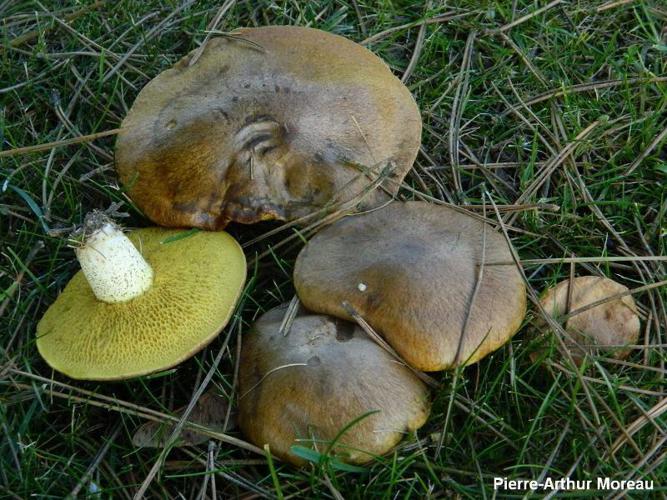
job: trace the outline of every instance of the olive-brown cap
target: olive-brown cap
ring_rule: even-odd
[[[146,292],[130,301],[110,304],[97,299],[81,270],[75,275],[38,323],[36,341],[39,352],[51,367],[75,379],[104,380],[124,379],[169,368],[192,356],[215,338],[229,320],[244,285],[246,274],[245,257],[238,243],[226,232],[192,234],[182,231],[148,227],[127,234],[154,271],[153,284]]]
[[[618,294],[628,292],[628,288],[606,277],[588,276],[575,277],[570,287],[570,280],[561,281],[554,287],[547,289],[540,299],[540,303],[547,314],[557,320],[568,313],[568,293],[570,297],[569,311],[575,313],[564,321],[564,327],[571,337],[563,339],[574,360],[579,363],[583,359],[586,352],[592,352],[597,349],[604,350],[607,355],[620,359],[627,357],[631,350],[623,347],[637,342],[640,332],[640,322],[634,300],[629,294],[578,312],[576,310]],[[539,327],[545,327],[543,320],[538,322]]]
[[[391,450],[402,438],[406,432],[415,430],[425,423],[430,409],[428,389],[406,366],[398,362],[353,324],[335,318],[303,312],[295,318],[286,336],[279,330],[287,308],[281,306],[266,313],[255,324],[251,332],[243,338],[239,377],[240,396],[239,405],[239,425],[247,438],[259,446],[269,443],[271,452],[285,460],[298,465],[304,461],[289,450],[294,445],[310,447],[314,444],[321,453],[344,427],[363,415],[377,410],[348,429],[331,452],[339,459],[351,463],[364,463]]]
[[[342,37],[315,29],[287,26],[239,29],[229,36],[210,39],[200,57],[192,65],[193,52],[155,78],[140,92],[121,127],[115,150],[117,171],[135,203],[156,223],[166,226],[222,228],[230,221],[249,223],[270,219],[290,220],[310,213],[332,201],[341,202],[356,198],[389,163],[392,170],[384,185],[392,194],[412,165],[420,144],[421,118],[412,95],[381,59],[360,45]],[[365,201],[371,207],[387,196],[377,188]],[[359,165],[371,170],[369,175],[362,174]]]
[[[348,319],[348,310],[342,305],[345,300],[413,367],[425,371],[436,371],[476,362],[508,341],[521,325],[526,309],[526,293],[522,277],[514,265],[484,265],[481,282],[477,285],[483,254],[486,263],[513,262],[508,244],[500,233],[477,219],[446,207],[420,202],[393,203],[385,208],[343,219],[315,235],[298,255],[293,280],[300,299],[308,309]]]

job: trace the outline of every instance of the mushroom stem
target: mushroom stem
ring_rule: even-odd
[[[83,230],[86,235],[82,245],[74,250],[85,276],[94,294],[99,300],[109,303],[119,303],[129,301],[143,294],[152,286],[153,278],[153,270],[130,240],[123,233],[117,225],[107,217],[97,212],[96,217],[87,218]]]

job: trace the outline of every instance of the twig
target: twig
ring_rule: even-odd
[[[618,0],[616,1],[612,1],[597,7],[596,11],[599,13],[610,9],[631,3],[635,1],[636,0]]]
[[[435,388],[439,386],[439,383],[434,379],[425,373],[418,370],[409,365],[373,328],[358,312],[349,302],[343,301],[341,305],[343,308],[371,339],[396,360],[415,374],[418,378],[431,387]]]
[[[66,146],[74,144],[89,142],[100,138],[118,134],[122,130],[119,128],[105,131],[58,141],[12,149],[4,151],[0,151],[0,158],[23,154],[43,151],[58,147]]]
[[[162,29],[171,19],[184,10],[190,7],[196,0],[187,0],[178,7],[172,10],[173,11],[157,24],[147,33],[141,37],[139,42],[138,42],[126,52],[123,55],[120,59],[105,75],[102,79],[102,83],[107,82],[125,63],[140,46],[145,43],[159,33]]]
[[[307,362],[305,363],[301,362],[299,363],[292,363],[278,366],[273,368],[269,370],[262,376],[260,380],[242,394],[239,396],[239,400],[244,398],[251,392],[258,387],[271,375],[276,372],[286,368],[299,367],[305,367],[309,366]]]
[[[98,0],[93,3],[82,8],[72,13],[63,16],[64,22],[70,22],[86,14],[103,6],[106,2],[106,0]],[[36,38],[42,33],[44,33],[53,27],[47,27],[41,32],[38,30],[33,30],[20,35],[12,39],[9,43],[9,47],[15,48]],[[0,53],[4,50],[4,46],[0,45]]]
[[[555,258],[533,259],[522,259],[522,264],[525,265],[564,264],[573,263],[598,263],[621,262],[648,261],[667,261],[667,256],[619,256],[615,257],[571,257]],[[497,266],[514,265],[514,261],[494,261],[485,263],[486,266]]]
[[[467,304],[465,315],[454,358],[452,363],[455,368],[449,402],[442,431],[436,447],[435,456],[439,456],[444,442],[450,419],[458,379],[463,367],[457,365],[474,304],[482,283],[486,258],[486,235],[487,225],[483,223],[481,261],[479,266],[475,283],[471,296]],[[486,203],[483,204],[484,210],[483,214],[486,218]],[[483,194],[483,199],[485,202],[485,194]]]
[[[457,13],[455,10],[429,19],[416,21],[393,27],[371,36],[360,42],[361,45],[368,45],[384,38],[392,33],[424,24],[427,25],[441,23],[469,16],[470,15],[478,13],[480,11],[470,11],[461,13]]]
[[[667,77],[661,77],[647,78],[637,77],[634,78],[610,80],[601,82],[577,84],[563,89],[559,89],[540,94],[532,98],[525,101],[525,105],[530,106],[555,97],[561,97],[570,93],[575,93],[613,87],[625,84],[646,83],[658,83],[667,82]],[[505,112],[503,115],[509,113]]]
[[[653,283],[618,293],[609,296],[586,305],[572,311],[558,318],[564,321],[574,316],[594,308],[608,302],[614,301],[625,296],[636,294],[657,288],[667,285],[667,279],[659,282]]]
[[[417,65],[418,60],[423,48],[423,47],[427,24],[423,22],[420,27],[412,56],[406,69],[401,78],[401,82],[405,83],[407,82]]]
[[[667,398],[663,398],[663,399],[637,419],[630,424],[625,430],[625,432],[614,441],[610,448],[610,454],[613,454],[617,452],[629,438],[641,429],[649,422],[656,424],[655,420],[667,411]]]
[[[558,363],[553,361],[545,360],[545,363],[549,366],[556,368],[567,375],[575,377],[585,381],[608,386],[610,385],[610,380],[602,380],[592,377],[583,375],[575,370],[573,371],[566,368]],[[662,397],[667,396],[667,393],[642,389],[630,386],[620,384],[614,386],[616,389],[628,392],[652,396]]]
[[[158,458],[153,465],[134,497],[134,500],[142,500],[147,490],[163,463],[163,462],[171,448],[171,446],[177,439],[193,409],[195,408],[197,402],[204,392],[216,371],[226,350],[231,334],[226,337],[207,374],[193,395],[187,407],[165,443],[165,445]]]
[[[525,284],[530,299],[536,307],[543,320],[550,326],[553,331],[557,333],[556,339],[564,354],[565,358],[572,367],[576,367],[573,357],[569,350],[565,345],[564,338],[569,339],[574,345],[578,345],[568,332],[544,309],[535,291],[531,285],[523,269],[519,255],[514,247],[507,231],[507,227],[503,220],[491,195],[487,190],[485,192],[493,208],[502,233],[505,239],[516,267]],[[585,378],[575,368],[574,372],[579,381],[591,408],[597,420],[599,420],[598,413],[594,404],[587,385],[584,382]]]
[[[12,368],[7,371],[38,380],[44,383],[43,389],[51,396],[110,410],[136,416],[156,422],[162,422],[169,421],[177,424],[180,418],[163,413],[120,400],[77,388]],[[255,446],[242,440],[229,435],[211,430],[204,426],[189,421],[185,423],[185,428],[243,449],[262,455],[263,451]],[[46,388],[46,384],[56,385],[88,395],[88,398],[63,393]],[[28,384],[14,383],[14,387],[30,390],[35,390],[35,384]],[[96,397],[102,401],[96,401],[90,397]]]
[[[519,18],[514,21],[503,26],[495,30],[490,30],[489,33],[503,32],[508,30],[544,12],[561,3],[564,0],[554,0],[546,5],[530,13]]]
[[[518,198],[514,203],[521,204],[531,196],[533,196],[551,175],[574,151],[576,147],[590,135],[590,134],[602,121],[596,120],[586,127],[552,159],[537,175],[535,179]],[[509,218],[508,223],[511,224],[516,220],[516,214]]]
[[[468,89],[469,77],[469,68],[472,55],[473,44],[477,34],[474,30],[469,33],[466,42],[459,77],[460,84],[457,87],[452,107],[451,113],[449,135],[449,155],[455,187],[459,196],[462,194],[462,186],[458,169],[459,157],[459,145],[460,123],[465,105],[466,97]]]
[[[5,298],[0,306],[0,317],[2,317],[7,306],[16,291],[22,282],[26,271],[28,267],[39,251],[44,248],[45,244],[42,240],[38,240],[33,246],[29,252],[23,263],[22,268],[17,275],[13,283],[6,290],[3,294]]]
[[[464,341],[465,336],[470,319],[473,307],[483,280],[485,264],[486,262],[486,238],[487,224],[483,224],[482,237],[481,262],[478,266],[477,278],[470,298],[467,305],[464,322],[454,358],[453,364],[456,365],[458,363],[460,354]],[[486,217],[486,204],[484,204],[484,209],[483,216]]]
[[[504,41],[513,49],[528,68],[544,87],[548,87],[547,83],[548,81],[546,77],[542,73],[532,62],[520,47],[514,42],[511,37],[502,31],[498,33]]]
[[[79,480],[77,484],[66,498],[68,499],[72,499],[77,497],[82,487],[102,461],[106,455],[109,449],[119,434],[122,427],[120,423],[118,423],[107,440],[100,450],[95,458],[81,478]]]
[[[212,30],[216,30],[218,25],[226,13],[235,5],[237,0],[226,0],[220,8],[214,18],[207,27],[207,33],[201,45],[197,49],[188,63],[188,67],[194,65],[203,53],[208,42],[213,32]]]
[[[362,33],[366,38],[367,35],[367,29],[360,9],[358,4],[356,0],[352,0],[352,3],[354,7],[359,27]]]
[[[298,296],[294,295],[289,304],[279,328],[279,334],[286,336],[289,334],[292,324],[296,316],[299,309],[300,303]]]
[[[648,147],[640,154],[626,171],[624,175],[627,176],[631,174],[641,163],[667,136],[667,126],[663,131],[657,135]]]

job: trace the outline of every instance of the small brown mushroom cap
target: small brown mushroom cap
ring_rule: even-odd
[[[270,219],[289,220],[304,216],[331,202],[349,201],[362,192],[388,163],[393,167],[384,187],[393,194],[415,159],[420,144],[421,122],[419,111],[411,94],[380,58],[361,46],[342,37],[314,29],[286,26],[239,29],[230,36],[210,39],[199,59],[190,66],[193,52],[152,80],[140,93],[122,124],[116,145],[116,165],[121,179],[136,204],[156,223],[166,226],[191,226],[220,230],[230,221],[249,223]],[[371,207],[387,197],[378,188],[364,200]],[[372,170],[369,176],[361,174],[360,165]]]
[[[190,235],[183,231],[160,228],[146,228],[130,232],[128,236],[155,272],[150,290],[128,302],[110,304],[97,298],[82,271],[77,272],[37,325],[37,347],[41,355],[52,368],[75,379],[96,380],[116,380],[134,377],[169,368],[187,359],[203,348],[217,336],[232,315],[246,279],[246,262],[241,246],[226,232],[200,232]]]
[[[563,339],[576,363],[583,360],[584,354],[580,348],[575,347],[575,342],[586,351],[590,352],[596,348],[600,348],[613,358],[621,359],[627,357],[631,350],[622,348],[626,345],[637,343],[640,332],[640,322],[634,300],[629,294],[601,304],[567,318],[564,327],[572,339]],[[561,281],[554,287],[547,290],[539,300],[545,312],[556,319],[566,314],[568,310],[568,288],[571,297],[569,311],[574,311],[598,301],[628,291],[627,287],[606,277],[588,276],[575,277],[571,288],[569,280]],[[539,325],[544,326],[540,320]]]
[[[391,450],[407,432],[421,427],[427,419],[430,405],[427,387],[407,368],[395,360],[355,325],[338,319],[304,312],[297,316],[285,336],[279,331],[286,309],[282,306],[268,312],[257,321],[249,334],[244,336],[240,365],[239,425],[246,436],[259,447],[269,443],[272,454],[297,465],[305,462],[289,450],[292,445],[312,447],[314,439],[320,452],[324,452],[328,445],[347,424],[371,411],[379,411],[359,421],[344,434],[332,451],[338,459],[351,463],[364,463]]]
[[[344,318],[350,317],[342,302],[347,301],[411,366],[424,371],[436,371],[476,362],[508,341],[521,325],[526,309],[525,285],[515,265],[484,265],[481,281],[475,296],[485,237],[485,262],[512,262],[511,252],[503,236],[489,225],[449,208],[421,202],[393,203],[385,208],[341,220],[315,235],[298,255],[293,279],[299,298],[308,309]],[[470,314],[458,352],[468,309]]]

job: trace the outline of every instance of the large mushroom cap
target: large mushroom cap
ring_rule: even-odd
[[[578,362],[583,359],[585,352],[589,352],[597,348],[603,349],[610,356],[616,358],[625,358],[631,351],[622,346],[637,343],[640,332],[640,323],[635,303],[630,294],[607,302],[567,317],[564,326],[572,339],[564,339],[574,360]],[[568,313],[568,292],[570,296],[569,312],[574,312],[589,305],[617,294],[627,292],[629,288],[606,277],[582,276],[574,278],[570,287],[570,280],[564,280],[546,291],[539,301],[545,312],[556,319]],[[575,341],[579,348],[574,346]]]
[[[409,91],[373,53],[344,37],[309,28],[278,26],[237,30],[232,36],[211,39],[199,59],[189,66],[193,53],[156,77],[141,91],[124,121],[116,145],[116,164],[121,179],[135,202],[155,223],[167,226],[224,227],[230,220],[246,223],[269,219],[287,220],[301,217],[332,201],[352,200],[373,180],[360,172],[359,165],[372,169],[371,178],[391,163],[392,175],[384,187],[394,193],[415,159],[420,142],[421,121],[418,109]],[[386,196],[378,189],[366,199],[368,207]]]
[[[416,429],[425,423],[429,412],[428,389],[408,368],[396,361],[353,324],[330,317],[305,313],[296,317],[286,336],[279,331],[285,311],[284,306],[269,311],[258,320],[250,334],[244,336],[240,367],[239,425],[247,437],[258,446],[269,444],[272,453],[299,466],[304,461],[289,451],[292,445],[311,447],[314,439],[321,453],[345,426],[370,411],[380,410],[358,422],[344,434],[332,452],[340,459],[352,463],[362,463],[387,452],[399,442],[405,433]]]
[[[97,299],[81,270],[76,274],[48,310],[37,326],[37,347],[42,356],[52,368],[76,379],[109,380],[129,378],[169,368],[188,358],[208,344],[228,322],[245,283],[246,267],[244,254],[234,239],[226,233],[197,233],[189,236],[182,231],[151,228],[137,230],[128,235],[154,271],[153,285],[144,294],[128,302],[110,304]]]
[[[526,308],[525,286],[515,265],[484,265],[481,282],[473,301],[483,252],[484,234],[486,239],[485,262],[512,262],[511,252],[504,238],[490,226],[448,208],[420,202],[394,203],[383,209],[346,218],[321,231],[304,247],[296,262],[294,280],[299,299],[311,310],[346,318],[349,312],[341,305],[345,300],[375,329],[379,332],[410,365],[423,371],[435,371],[477,361],[504,344],[520,327]],[[458,356],[457,352],[471,301],[470,313]]]

